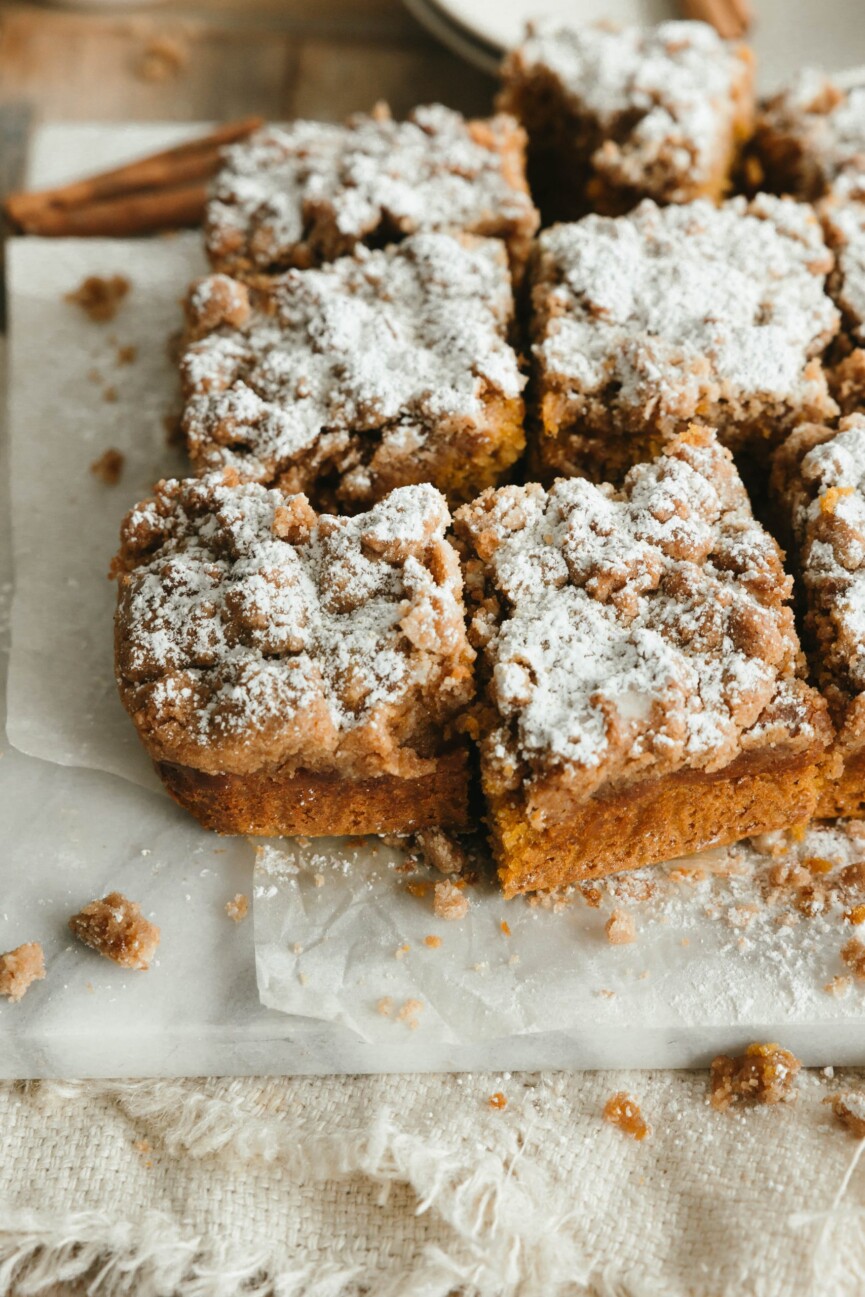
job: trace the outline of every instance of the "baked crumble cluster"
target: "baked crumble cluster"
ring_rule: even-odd
[[[455,515],[456,530],[464,545],[471,640],[481,652],[486,704],[481,710],[481,770],[494,848],[505,893],[552,887],[584,877],[685,855],[704,846],[809,819],[816,801],[819,766],[831,734],[823,699],[804,682],[802,658],[788,601],[793,582],[784,574],[778,545],[755,520],[731,457],[710,431],[695,426],[671,441],[656,460],[633,467],[620,491],[579,478],[559,480],[547,491],[537,484],[491,489]]]
[[[530,24],[526,40],[505,59],[499,106],[521,120],[529,135],[530,178],[547,219],[570,219],[591,210],[614,215],[627,210],[647,196],[661,203],[683,203],[702,196],[717,200],[732,186],[732,173],[744,140],[750,135],[754,116],[753,57],[746,47],[723,42],[708,24],[675,20],[647,28],[593,24],[572,26],[550,19]]]
[[[800,421],[831,419],[837,412],[820,358],[839,329],[839,315],[824,286],[834,261],[812,208],[790,200],[761,195],[749,203],[741,196],[716,207],[707,201],[661,208],[648,200],[626,217],[591,216],[543,231],[537,243],[532,266],[532,329],[536,376],[534,467],[545,480],[575,473],[619,481],[632,462],[652,458],[669,438],[697,418],[710,424],[733,452],[765,457],[766,449]]]
[[[124,968],[147,971],[159,945],[160,929],[143,916],[140,904],[129,900],[118,892],[111,892],[103,898],[92,901],[69,920],[69,929],[77,939],[104,957]]]
[[[356,254],[316,270],[293,271],[253,288],[219,274],[194,284],[188,302],[189,340],[180,362],[186,402],[183,425],[192,462],[199,471],[228,466],[245,478],[309,493],[319,502],[349,511],[363,508],[395,487],[430,480],[453,499],[467,499],[494,481],[520,456],[524,445],[522,388],[526,382],[507,336],[513,313],[513,299],[503,245],[495,240],[458,239],[443,234],[422,234],[385,250],[359,249]]]
[[[351,253],[360,244],[394,243],[413,233],[438,231],[494,236],[505,241],[514,270],[521,269],[539,220],[525,181],[525,135],[514,119],[502,113],[487,120],[467,121],[458,113],[441,105],[417,107],[404,122],[395,122],[384,104],[370,115],[356,114],[343,125],[299,120],[285,127],[270,125],[227,150],[207,210],[205,241],[214,268],[234,274],[271,273],[317,265]]]
[[[19,1002],[35,981],[45,979],[45,965],[43,947],[37,942],[28,942],[0,955],[0,997],[4,997],[13,1003]]]
[[[386,775],[379,798],[392,786],[409,792],[420,783],[441,794],[442,823],[459,822],[465,812],[465,756],[453,725],[473,691],[471,649],[466,638],[459,561],[445,534],[450,518],[443,496],[430,485],[399,488],[367,513],[351,517],[316,514],[303,495],[290,495],[225,474],[159,484],[155,497],[134,508],[124,523],[118,560],[117,669],[121,696],[150,754],[169,781],[176,766],[207,776],[237,776],[235,788],[213,785],[213,812],[229,832],[237,812],[231,801],[246,777],[323,776],[305,796],[325,833],[330,802],[341,794],[340,781],[357,781],[361,797],[367,784]],[[370,794],[368,833],[386,812]],[[304,814],[286,799],[285,818]]]
[[[832,193],[840,197],[865,197],[865,84],[845,86],[818,70],[809,68],[801,71],[789,85],[773,96],[762,106],[756,124],[754,151],[762,170],[765,186],[775,191],[789,193],[814,202]]]
[[[796,1080],[802,1064],[791,1052],[774,1043],[755,1043],[747,1047],[743,1055],[737,1057],[719,1056],[711,1063],[710,1088],[710,1102],[712,1107],[721,1112],[742,1105],[771,1105],[794,1100]]]

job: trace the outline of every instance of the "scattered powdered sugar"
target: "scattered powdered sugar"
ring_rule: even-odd
[[[443,497],[431,486],[399,488],[367,514],[351,518],[315,514],[303,496],[290,497],[254,484],[239,485],[215,475],[200,480],[162,482],[154,499],[137,506],[123,524],[118,615],[118,675],[122,695],[154,756],[214,771],[255,769],[302,756],[308,769],[359,764],[365,773],[424,766],[409,745],[437,725],[439,731],[472,694],[471,652],[465,636],[459,564],[444,535],[450,519]]]
[[[648,28],[595,25],[567,26],[552,18],[531,24],[527,39],[510,58],[528,76],[539,71],[556,76],[575,114],[595,118],[602,143],[592,158],[592,167],[617,183],[642,187],[659,167],[678,177],[682,192],[673,189],[668,196],[674,202],[690,196],[694,187],[709,178],[729,147],[735,116],[741,110],[736,95],[750,79],[750,67],[734,47],[727,44],[704,22],[670,21]]]
[[[865,195],[865,85],[844,88],[817,69],[807,68],[802,70],[788,87],[769,100],[763,111],[760,126],[770,166],[775,152],[780,153],[782,166],[790,169],[790,175],[783,178],[795,183],[796,192],[809,199],[818,198],[831,191],[842,196]]]
[[[225,152],[223,168],[214,182],[207,215],[206,238],[212,261],[222,269],[245,264],[269,272],[349,253],[357,242],[384,236],[391,240],[419,231],[459,231],[508,236],[520,232],[529,238],[538,222],[519,166],[507,165],[506,155],[522,156],[523,135],[513,120],[502,115],[486,122],[468,123],[460,114],[440,105],[417,107],[405,122],[394,122],[386,111],[352,117],[345,125],[299,120],[286,127],[268,126]]]
[[[692,417],[709,403],[784,402],[797,406],[826,393],[825,376],[808,361],[821,353],[838,329],[839,316],[823,285],[833,262],[812,209],[790,200],[761,195],[750,203],[740,196],[716,208],[707,201],[660,208],[648,199],[626,217],[589,216],[574,224],[556,226],[542,233],[534,304],[541,314],[535,350],[545,383],[562,387],[576,401],[596,395],[655,424]]]
[[[836,254],[836,263],[834,295],[843,312],[854,339],[865,344],[865,202],[845,202],[829,202],[823,205],[823,214],[829,237]],[[865,197],[865,156],[863,156],[863,197]],[[865,151],[865,124],[863,124],[863,151]]]
[[[456,529],[474,548],[483,564],[483,576],[467,568],[467,590],[477,604],[470,633],[483,648],[491,676],[490,695],[501,721],[484,745],[488,758],[505,771],[524,760],[535,774],[563,765],[585,796],[613,777],[666,773],[684,767],[716,771],[753,746],[813,742],[818,697],[797,678],[799,649],[787,600],[792,582],[784,575],[777,546],[754,518],[729,454],[709,431],[695,428],[671,442],[665,455],[631,469],[620,492],[579,479],[559,480],[547,493],[537,484],[489,491],[456,514]]]
[[[194,336],[181,359],[187,400],[183,424],[193,460],[202,469],[231,465],[245,478],[270,482],[295,473],[297,485],[313,484],[324,471],[361,476],[368,457],[409,458],[439,433],[447,439],[460,424],[483,425],[486,401],[492,396],[518,401],[525,381],[506,336],[513,305],[506,259],[501,244],[493,240],[460,240],[444,234],[422,234],[386,250],[365,250],[318,270],[289,271],[258,292],[220,275],[205,280],[193,289],[188,309]],[[361,500],[371,485],[360,480],[352,485]]]

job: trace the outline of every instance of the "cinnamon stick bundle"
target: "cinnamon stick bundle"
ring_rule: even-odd
[[[206,182],[219,168],[222,148],[253,133],[263,123],[260,117],[251,117],[218,127],[206,135],[95,176],[44,191],[11,194],[5,202],[5,211],[12,224],[24,233],[46,236],[126,236],[198,224],[203,217],[207,192]]]

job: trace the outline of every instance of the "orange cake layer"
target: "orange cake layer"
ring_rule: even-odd
[[[415,108],[404,122],[395,122],[384,104],[371,115],[357,114],[343,124],[298,120],[286,126],[269,125],[225,151],[223,167],[213,183],[206,216],[205,239],[214,268],[237,275],[278,273],[293,267],[306,268],[352,253],[360,243],[378,247],[420,232],[467,233],[503,239],[516,275],[523,267],[538,220],[525,178],[525,133],[513,118],[502,113],[488,120],[466,121],[460,114],[439,104]]]
[[[530,268],[533,352],[535,375],[531,432],[533,465],[545,482],[562,473],[581,472],[595,480],[621,481],[622,473],[697,419],[710,423],[733,453],[760,459],[798,422],[830,418],[839,412],[829,390],[822,357],[839,330],[839,314],[825,286],[834,262],[814,210],[802,203],[761,195],[749,203],[740,196],[717,207],[707,201],[662,208],[648,200],[624,217],[592,216],[545,230],[538,239]]]
[[[747,47],[725,43],[704,23],[675,21],[644,28],[597,24],[569,25],[551,18],[530,24],[525,41],[505,58],[500,106],[521,120],[529,135],[530,179],[546,220],[572,219],[591,210],[614,215],[628,210],[646,196],[662,203],[684,203],[703,196],[716,200],[725,195],[744,140],[750,135],[754,116],[753,58]]]
[[[631,469],[621,490],[577,478],[558,481],[548,492],[537,485],[490,490],[455,515],[457,534],[463,544],[472,641],[480,649],[485,698],[478,710],[482,779],[501,880],[510,894],[665,860],[712,844],[806,820],[817,802],[832,733],[824,700],[803,680],[804,664],[788,603],[791,587],[776,543],[755,520],[731,457],[710,431],[695,427],[671,440],[659,458]]]
[[[523,376],[509,339],[514,305],[504,246],[496,240],[422,233],[384,250],[360,250],[320,269],[294,270],[251,286],[219,274],[194,284],[187,303],[189,331],[181,362],[185,401],[182,423],[190,456],[198,472],[231,466],[242,478],[309,494],[316,504],[342,513],[360,510],[398,486],[430,481],[455,501],[470,499],[482,488],[498,481],[524,450]]]
[[[121,698],[173,795],[209,826],[232,832],[295,832],[326,835],[355,822],[366,832],[387,820],[391,832],[431,823],[459,823],[465,813],[468,776],[455,722],[473,695],[473,653],[466,636],[459,562],[445,535],[451,519],[442,496],[431,485],[400,488],[366,513],[349,518],[317,514],[305,499],[223,475],[159,483],[155,497],[135,507],[125,520],[116,568],[119,584],[116,624],[116,666]]]

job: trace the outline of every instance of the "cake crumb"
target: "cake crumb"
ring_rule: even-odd
[[[488,1103],[491,1109],[498,1110],[503,1110],[507,1107],[508,1101],[506,1096],[500,1091],[489,1096]]]
[[[636,927],[634,917],[630,912],[622,910],[614,910],[605,926],[605,931],[608,941],[613,945],[633,943],[636,939]]]
[[[429,934],[424,939],[424,944],[431,949],[436,949],[442,946],[442,938],[437,935]]]
[[[717,1111],[725,1111],[739,1103],[759,1105],[791,1101],[795,1092],[795,1083],[801,1064],[793,1054],[776,1043],[750,1044],[742,1056],[730,1057],[723,1055],[716,1057],[711,1064],[710,1089],[710,1103]]]
[[[386,996],[379,999],[376,1006],[376,1012],[381,1016],[388,1017],[392,1014],[393,1008],[393,1001],[391,997]]]
[[[108,448],[103,454],[90,464],[90,472],[107,486],[115,486],[119,481],[126,463],[124,454],[115,448]]]
[[[313,878],[314,885],[316,888],[320,888],[324,886],[325,882],[325,876],[320,873],[316,873]]]
[[[441,919],[451,921],[464,919],[469,909],[469,899],[452,883],[446,880],[435,885],[434,894],[434,914]]]
[[[304,949],[302,943],[295,942],[292,947],[292,953],[298,956],[302,954]]]
[[[118,366],[128,365],[134,363],[137,358],[138,350],[136,346],[131,344],[124,345],[118,344],[116,351],[116,362]]]
[[[839,975],[823,986],[824,992],[832,995],[837,998],[844,998],[848,995],[852,985],[852,978],[845,976]]]
[[[13,1002],[20,1001],[35,981],[44,979],[45,975],[44,953],[41,944],[33,941],[0,955],[0,994]]]
[[[405,1001],[397,1012],[397,1020],[403,1022],[412,1030],[416,1029],[419,1025],[418,1014],[423,1011],[424,1006],[423,1002],[417,999],[410,998]]]
[[[511,937],[511,929],[509,925],[506,920],[502,920],[500,924],[500,930],[502,934],[506,937]]]
[[[239,923],[247,917],[249,909],[249,901],[246,895],[239,893],[232,899],[228,901],[225,906],[225,912],[230,919],[235,923]]]
[[[93,901],[69,919],[69,928],[81,942],[122,967],[147,971],[161,939],[159,928],[144,917],[138,904],[129,900],[118,892],[112,892],[101,899]]]
[[[856,980],[865,980],[865,944],[854,936],[845,944],[840,952],[842,960]]]
[[[637,1141],[641,1141],[651,1134],[651,1128],[643,1117],[638,1103],[624,1091],[614,1093],[607,1101],[602,1112],[603,1120],[619,1129]]]
[[[426,863],[446,875],[461,874],[467,867],[469,860],[468,854],[455,837],[440,828],[428,828],[415,834],[414,840]]]
[[[135,66],[135,74],[139,79],[153,83],[163,83],[175,78],[183,72],[189,62],[189,55],[186,46],[176,38],[166,34],[157,34],[150,39],[141,54]]]
[[[124,275],[103,276],[87,276],[77,289],[65,295],[65,300],[80,307],[91,320],[98,323],[108,322],[115,317],[124,299],[131,289],[131,281]]]
[[[830,1105],[837,1122],[848,1130],[859,1139],[865,1139],[865,1092],[859,1091],[849,1091],[835,1094],[825,1098],[823,1102]]]
[[[865,904],[859,904],[846,911],[843,918],[854,926],[858,926],[865,922]]]
[[[397,960],[401,960],[411,949],[409,943],[404,943],[395,949],[394,955]]]

